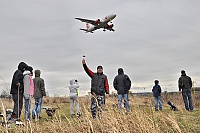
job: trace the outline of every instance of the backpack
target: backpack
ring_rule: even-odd
[[[127,75],[125,75],[125,81],[124,79],[125,85],[125,91],[130,90],[131,86],[131,81]]]

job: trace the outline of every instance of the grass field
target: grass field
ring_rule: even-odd
[[[131,112],[127,116],[123,110],[122,113],[119,113],[117,107],[117,97],[110,97],[106,100],[106,104],[103,109],[103,115],[101,119],[93,120],[91,116],[90,109],[90,97],[83,97],[79,98],[82,114],[81,118],[75,117],[71,117],[69,113],[69,98],[45,98],[43,106],[58,107],[59,108],[53,118],[48,117],[44,110],[42,110],[42,119],[38,120],[33,120],[30,122],[25,122],[25,126],[16,126],[11,124],[11,128],[6,128],[1,126],[0,129],[3,132],[21,132],[25,133],[36,132],[47,132],[58,133],[62,132],[71,133],[93,132],[108,133],[164,133],[200,133],[200,95],[193,96],[193,100],[195,109],[194,112],[189,112],[184,109],[183,101],[181,95],[176,94],[172,95],[163,95],[163,111],[154,111],[153,97],[143,96],[138,96],[130,97]],[[169,106],[167,103],[168,99],[171,101],[178,107],[179,111],[171,111]],[[5,108],[12,108],[12,100],[1,99]],[[23,119],[23,114],[20,118]],[[1,102],[0,105],[1,108]]]

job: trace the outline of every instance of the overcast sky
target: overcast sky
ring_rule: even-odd
[[[183,68],[189,76],[190,75],[196,86],[200,86],[200,64],[199,60],[200,54],[200,14],[200,0],[125,0],[102,0],[100,1],[94,0],[5,0],[0,0],[0,63],[0,75],[4,80],[7,85],[0,78],[0,89],[2,90],[6,88],[10,89],[10,85],[14,71],[17,69],[19,62],[23,61],[34,68],[42,71],[41,77],[45,79],[46,89],[50,95],[56,94],[61,95],[69,95],[68,87],[70,79],[78,79],[80,86],[80,95],[83,95],[90,91],[90,79],[84,71],[82,67],[82,56],[86,54],[86,62],[89,68],[95,72],[98,65],[102,65],[108,78],[111,92],[114,90],[112,83],[114,78],[117,74],[117,68],[122,67],[127,75],[132,79],[132,91],[135,92],[151,91],[155,79],[159,80],[163,91],[178,91],[177,85],[177,81],[180,76],[180,72]],[[76,17],[91,19],[100,19],[112,13],[117,14],[117,16],[113,21],[115,32],[106,31],[104,33],[102,29],[95,31],[93,34],[78,30],[85,27],[85,23],[74,19]]]

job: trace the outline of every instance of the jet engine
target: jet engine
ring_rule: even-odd
[[[97,24],[100,22],[100,19],[97,19],[97,21],[96,19],[94,23]]]
[[[108,25],[108,29],[110,29],[114,27],[114,25],[112,24],[110,25]]]

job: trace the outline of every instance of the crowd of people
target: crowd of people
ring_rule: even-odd
[[[41,113],[43,97],[46,97],[45,86],[44,79],[40,77],[42,71],[38,70],[34,70],[35,78],[32,78],[33,74],[33,68],[25,63],[24,62],[20,62],[17,69],[14,73],[12,81],[10,94],[12,94],[12,98],[14,103],[13,111],[10,119],[15,120],[13,121],[19,120],[21,115],[23,103],[24,98],[24,117],[28,122],[31,118],[34,119],[36,118],[39,119],[41,118],[40,113]],[[87,67],[85,59],[83,59],[82,64],[85,71],[91,79],[91,95],[92,93],[91,102],[91,112],[93,119],[101,118],[103,104],[105,105],[106,98],[109,97],[109,87],[108,80],[107,76],[103,72],[103,66],[97,66],[97,72],[94,72]],[[129,77],[125,74],[123,69],[119,67],[117,76],[114,78],[113,83],[114,88],[117,92],[118,96],[118,109],[120,113],[122,108],[122,103],[124,103],[124,108],[125,106],[127,115],[130,111],[129,98],[128,94],[131,87],[131,81]],[[193,111],[192,94],[191,96],[192,81],[190,77],[186,75],[186,73],[183,69],[181,72],[181,76],[178,81],[179,91],[182,91],[182,95],[185,106],[185,109],[189,111]],[[70,93],[69,98],[70,96],[70,112],[71,116],[77,115],[79,118],[81,115],[79,104],[78,95],[78,89],[79,87],[78,80],[72,79],[69,86]],[[158,80],[153,81],[155,84],[152,89],[154,100],[155,111],[162,111],[162,99],[161,94],[162,90]],[[31,100],[33,96],[35,102],[34,107],[31,114]],[[75,113],[74,106],[76,106],[76,115]]]
[[[10,95],[11,93],[14,104],[13,111],[10,119],[13,121],[19,121],[20,119],[21,114],[23,105],[23,98],[24,100],[24,116],[25,120],[29,121],[31,118],[31,101],[32,97],[33,97],[35,101],[34,108],[32,111],[32,119],[35,119],[35,117],[40,118],[40,114],[42,107],[42,100],[44,96],[46,96],[44,79],[40,78],[41,72],[40,70],[35,70],[35,77],[36,78],[32,79],[33,72],[33,68],[25,63],[24,62],[20,62],[18,66],[18,69],[15,71],[12,79]]]

